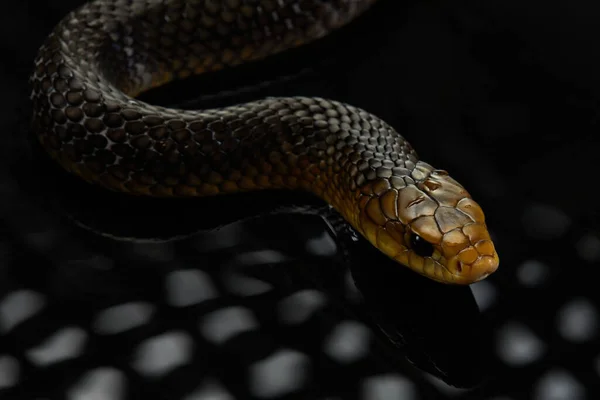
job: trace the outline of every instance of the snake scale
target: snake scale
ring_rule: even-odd
[[[171,81],[250,62],[311,42],[349,23],[371,7],[375,0],[94,0],[69,13],[51,32],[39,50],[31,77],[33,112],[32,129],[46,152],[68,171],[88,181],[114,191],[157,197],[205,196],[263,189],[306,190],[320,197],[337,210],[352,227],[387,256],[429,278],[446,283],[469,284],[485,278],[498,268],[498,255],[488,233],[482,209],[448,173],[420,160],[411,145],[387,123],[367,111],[337,101],[312,97],[274,97],[221,108],[198,110],[179,110],[152,105],[136,99],[138,94]]]

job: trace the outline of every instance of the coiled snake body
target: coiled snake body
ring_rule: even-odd
[[[410,144],[388,124],[368,112],[337,101],[304,97],[272,98],[221,108],[195,111],[170,109],[135,100],[137,94],[173,80],[256,60],[312,41],[347,23],[369,8],[375,0],[95,0],[70,13],[58,24],[40,48],[32,76],[33,130],[48,153],[70,172],[111,190],[150,196],[202,196],[270,188],[308,190],[331,204],[357,231],[389,257],[436,281],[469,285],[495,271],[499,260],[488,232],[482,210],[463,187],[444,172],[420,160]]]

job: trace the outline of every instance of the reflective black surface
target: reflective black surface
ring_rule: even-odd
[[[59,18],[81,1],[48,2],[27,1],[11,4],[2,15],[3,91],[0,100],[3,142],[0,178],[0,392],[6,398],[84,398],[94,392],[108,398],[176,398],[465,399],[593,399],[599,396],[600,360],[597,272],[600,262],[600,216],[595,188],[598,176],[597,97],[600,89],[598,5],[581,0],[568,3],[527,1],[398,2],[384,0],[366,17],[320,44],[232,73],[216,74],[146,94],[147,101],[191,107],[226,104],[266,95],[299,94],[331,97],[363,107],[381,116],[408,137],[423,159],[454,174],[483,206],[502,261],[497,274],[469,288],[441,286],[397,268],[362,241],[345,237],[336,218],[285,213],[262,215],[274,207],[301,203],[324,206],[309,196],[270,193],[203,201],[161,201],[134,199],[93,188],[63,174],[26,138],[28,78],[36,48]],[[257,86],[275,71],[285,76]],[[243,85],[247,90],[220,94]]]

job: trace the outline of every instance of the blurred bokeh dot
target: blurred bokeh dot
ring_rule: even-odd
[[[209,275],[199,270],[187,269],[184,269],[171,272],[167,275],[165,284],[166,288],[166,299],[169,304],[176,307],[183,307],[201,303],[210,299],[215,298],[218,294],[213,282]]]
[[[3,333],[7,333],[8,332],[21,323],[30,318],[41,310],[45,304],[45,300],[44,296],[37,292],[25,289],[12,292],[6,295],[0,302],[0,327]]]
[[[82,354],[89,335],[82,329],[77,327],[65,327],[44,340],[41,344],[27,351],[27,357],[33,363],[39,366],[45,366],[76,358]]]
[[[369,351],[370,339],[370,332],[366,326],[355,321],[345,321],[336,325],[334,329],[325,340],[324,348],[324,352],[339,363],[351,363],[359,360],[367,355]]]
[[[0,389],[4,389],[12,387],[17,384],[19,380],[20,370],[20,366],[18,361],[14,358],[10,356],[4,355],[0,355]]]
[[[533,203],[526,207],[523,214],[522,221],[525,232],[531,237],[537,239],[551,239],[561,237],[569,227],[571,223],[571,219],[561,210],[549,204]]]
[[[249,370],[250,382],[250,390],[256,396],[262,398],[271,398],[283,396],[298,390],[302,388],[307,382],[310,365],[310,360],[306,355],[294,350],[286,349],[281,349],[268,357],[251,365]]]
[[[278,251],[272,250],[258,250],[260,251],[255,251],[243,253],[236,256],[234,262],[235,265],[250,266],[252,265],[275,264],[283,262],[289,259],[284,253]]]
[[[189,363],[193,354],[193,340],[187,333],[175,331],[165,333],[146,340],[139,345],[135,350],[132,364],[135,370],[142,375],[152,377],[158,377],[166,374],[178,367]]]
[[[258,321],[251,311],[242,307],[230,307],[220,310],[214,311],[204,316],[200,322],[200,330],[206,339],[215,344],[222,344],[234,337],[244,332],[255,330],[259,327]]]
[[[325,257],[328,256],[334,256],[337,251],[337,247],[334,241],[330,235],[326,233],[322,233],[321,236],[307,240],[306,245],[306,249],[308,253],[313,255]]]
[[[527,260],[518,267],[517,272],[517,278],[520,283],[524,286],[531,287],[539,286],[543,284],[547,279],[549,275],[549,269],[548,265],[540,261],[536,260]]]
[[[533,400],[582,400],[586,399],[586,391],[583,385],[574,377],[569,373],[563,370],[554,369],[548,372],[542,376],[534,386],[533,396]]]
[[[254,296],[263,294],[273,289],[273,286],[269,283],[259,279],[244,274],[236,271],[229,271],[223,275],[223,281],[228,292],[240,296]]]
[[[583,298],[577,298],[565,303],[558,311],[557,318],[558,332],[566,339],[573,342],[583,342],[591,340],[596,336],[598,329],[598,311],[594,305],[587,299]]]
[[[102,334],[115,334],[136,328],[149,322],[154,311],[153,305],[146,303],[137,302],[118,305],[105,309],[98,313],[93,324],[95,331]]]
[[[191,393],[183,397],[182,400],[235,400],[235,397],[228,391],[225,388],[221,383],[215,380],[206,378],[200,386]]]
[[[539,359],[544,354],[546,347],[543,341],[539,338],[524,324],[517,322],[508,322],[498,330],[496,337],[496,350],[499,358],[507,364],[514,367],[518,367],[533,363]]]
[[[67,400],[124,400],[126,388],[127,380],[126,376],[120,371],[114,368],[105,367],[101,367],[85,373],[72,387],[67,390]]]
[[[600,239],[597,235],[591,234],[586,234],[580,238],[576,244],[576,249],[579,256],[584,260],[590,262],[600,262]]]
[[[278,308],[279,319],[285,323],[290,324],[299,324],[305,322],[326,304],[326,298],[324,294],[316,290],[306,289],[293,294],[280,301]]]
[[[386,374],[367,378],[363,381],[361,395],[361,400],[416,400],[420,398],[414,384],[409,380],[402,376],[394,374]]]

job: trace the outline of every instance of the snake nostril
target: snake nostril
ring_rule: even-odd
[[[462,273],[462,263],[458,262],[456,268],[458,273]]]

